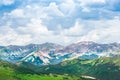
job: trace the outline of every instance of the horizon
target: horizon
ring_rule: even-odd
[[[82,41],[78,42],[74,42],[67,45],[62,44],[58,43],[50,42],[36,43],[31,43],[23,45],[10,45],[12,44],[8,45],[0,45],[1,46],[7,47],[8,46],[25,46],[32,45],[36,45],[49,44],[54,44],[58,45],[63,46],[65,47],[73,44],[81,43],[85,42],[84,43],[90,42],[100,44],[114,44],[115,43],[120,44],[119,42],[113,42],[103,43],[99,43],[92,41]]]
[[[21,45],[36,44],[47,43],[45,42],[55,43],[63,45],[70,45],[68,44],[84,41],[90,41],[88,40],[98,43],[113,43],[115,42],[120,43],[120,4],[120,0],[69,0],[34,0],[29,0],[25,1],[17,0],[1,0],[0,5],[0,45]]]

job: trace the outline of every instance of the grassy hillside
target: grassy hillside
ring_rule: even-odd
[[[15,64],[7,63],[9,62],[0,61],[0,80],[95,80],[94,77],[98,79],[96,80],[119,80],[120,74],[120,58],[98,58],[100,59],[86,60],[77,59],[65,61],[59,64],[55,65],[51,65],[39,67],[28,63],[22,62]]]
[[[95,77],[101,80],[119,80],[120,78],[120,58],[98,58],[100,59],[86,60],[77,59],[73,60],[65,61],[61,63],[56,65],[46,66],[42,67],[37,70],[38,71],[42,73],[47,73],[60,74],[64,74],[79,75],[87,75]]]
[[[28,68],[23,67],[8,63],[9,62],[0,61],[0,80],[92,80],[94,79],[89,79],[79,76],[74,75],[62,74],[63,75],[57,74],[53,74],[51,73],[47,74],[43,74],[35,72],[35,71]],[[34,67],[35,70],[35,67],[31,65],[33,67]],[[30,68],[30,63],[29,66]],[[26,66],[28,66],[27,64]]]

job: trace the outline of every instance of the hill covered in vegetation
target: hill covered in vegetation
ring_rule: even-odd
[[[97,59],[87,60],[76,59],[72,60],[68,60],[56,65],[47,66],[39,68],[38,71],[41,71],[43,73],[48,73],[59,74],[63,74],[78,75],[87,75],[95,77],[98,79],[103,80],[119,80],[120,78],[120,58],[101,58]]]

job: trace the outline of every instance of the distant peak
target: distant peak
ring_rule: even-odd
[[[49,44],[54,45],[56,43],[45,42],[47,43],[42,43],[45,44]]]
[[[80,42],[76,42],[76,44],[92,44],[96,42],[91,41],[82,41]]]

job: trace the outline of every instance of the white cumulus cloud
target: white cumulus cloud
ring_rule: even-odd
[[[5,5],[10,5],[14,3],[14,0],[0,0],[0,4]]]
[[[4,12],[4,13],[0,19],[0,44],[3,45],[23,45],[31,43],[36,43],[53,42],[63,44],[69,44],[78,41],[93,41],[106,43],[107,42],[119,42],[120,38],[119,30],[120,28],[120,17],[119,12],[114,12],[107,9],[106,6],[104,8],[98,7],[101,9],[99,9],[95,7],[96,6],[95,4],[106,4],[106,1],[108,2],[108,0],[68,0],[64,1],[65,0],[57,1],[49,1],[49,3],[46,3],[47,0],[41,2],[45,3],[43,4],[39,2],[41,1],[32,1],[32,2],[34,3],[30,3],[31,1],[29,1],[12,10]],[[14,0],[1,0],[0,4],[5,5],[9,5],[14,4]],[[113,3],[109,5],[113,8],[114,8]],[[91,9],[91,4],[92,6],[93,4],[95,5]],[[109,14],[104,14],[107,13]]]

